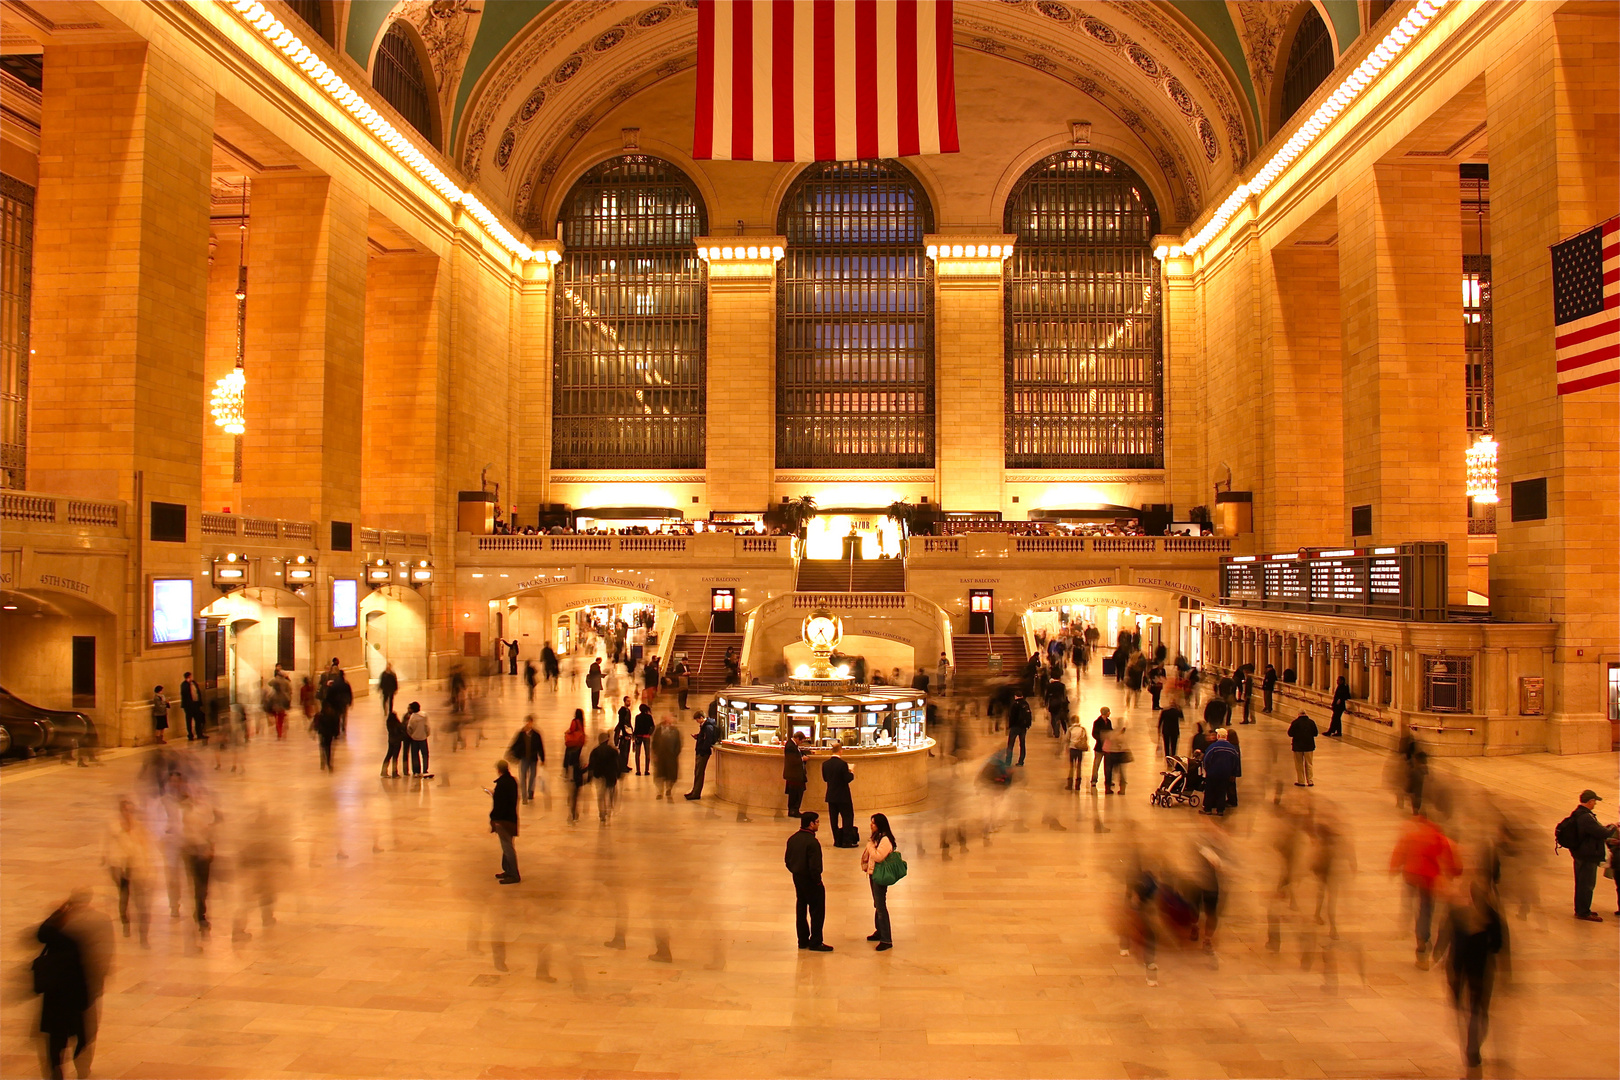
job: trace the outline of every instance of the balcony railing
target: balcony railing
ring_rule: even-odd
[[[201,533],[206,537],[229,537],[263,543],[313,544],[318,532],[314,522],[250,517],[226,513],[204,512],[200,516]],[[363,527],[356,530],[359,548],[363,550],[405,550],[427,552],[430,548],[430,538],[427,534]]]
[[[994,531],[983,533],[967,533],[944,537],[914,537],[910,542],[911,554],[946,555],[971,552],[977,548],[993,552],[1015,552],[1021,554],[1232,554],[1236,550],[1246,550],[1247,538],[1206,536],[1202,537],[1094,536],[1010,536]]]
[[[550,553],[576,555],[583,553],[670,554],[689,554],[695,557],[723,557],[734,553],[752,556],[791,556],[793,538],[784,536],[748,536],[715,531],[701,534],[672,536],[651,535],[488,535],[467,537],[474,551],[484,553]]]
[[[21,492],[0,492],[0,520],[27,522],[109,530],[119,530],[123,519],[123,503],[80,499],[60,496]]]

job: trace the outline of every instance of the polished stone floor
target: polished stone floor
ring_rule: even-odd
[[[1219,830],[1190,810],[1152,807],[1151,724],[1146,708],[1131,713],[1137,760],[1125,797],[1067,793],[1055,744],[1038,724],[1021,781],[1004,800],[976,793],[968,768],[937,771],[930,807],[893,820],[912,873],[890,892],[896,949],[873,952],[870,896],[855,853],[826,847],[829,955],[795,950],[782,818],[742,821],[724,804],[655,801],[650,779],[626,776],[618,815],[601,827],[589,788],[580,824],[570,826],[557,768],[563,724],[583,689],[541,692],[537,709],[552,758],[552,803],[525,807],[518,847],[524,882],[502,888],[486,816],[494,761],[528,706],[516,679],[494,680],[482,704],[488,741],[453,753],[436,737],[433,781],[380,780],[381,728],[375,698],[359,702],[332,775],[318,771],[316,747],[305,734],[255,739],[237,758],[183,749],[222,817],[208,938],[191,921],[189,889],[172,919],[159,868],[149,946],[118,938],[92,1074],[110,1077],[1262,1077],[1457,1076],[1465,1074],[1442,964],[1419,969],[1400,883],[1385,871],[1403,819],[1387,786],[1383,754],[1331,741],[1316,754],[1317,786],[1295,789],[1279,717],[1243,729],[1242,805]],[[1612,882],[1599,879],[1600,926],[1571,918],[1569,860],[1553,855],[1552,828],[1586,785],[1600,790],[1605,821],[1616,808],[1616,756],[1481,759],[1440,766],[1450,828],[1469,849],[1507,820],[1527,835],[1503,870],[1511,942],[1481,1071],[1489,1077],[1615,1077],[1618,941]],[[116,751],[97,769],[33,763],[0,774],[0,955],[6,973],[0,1075],[38,1075],[28,969],[34,925],[75,887],[90,887],[102,912],[115,910],[101,854],[118,795],[146,793],[137,776],[149,751]],[[1216,952],[1161,943],[1155,987],[1138,948],[1122,956],[1118,934],[1124,873],[1139,862],[1174,880],[1198,840],[1224,851],[1223,911]],[[1307,815],[1340,828],[1337,932],[1316,917],[1316,879],[1303,870],[1279,892],[1281,855]],[[1078,687],[1083,717],[1123,705],[1114,683],[1093,677]],[[942,860],[938,832],[946,821],[968,833],[967,849]],[[277,885],[273,926],[262,925],[257,889],[268,875]],[[417,694],[434,720],[443,716],[442,692]],[[1297,866],[1312,863],[1306,837]]]

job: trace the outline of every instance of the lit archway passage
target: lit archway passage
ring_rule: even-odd
[[[599,164],[583,175],[570,191],[559,218],[564,251],[556,282],[553,417],[553,466],[590,469],[700,468],[704,466],[706,271],[694,243],[706,230],[705,212],[691,181],[670,162],[643,155],[624,155]]]
[[[1158,468],[1163,466],[1163,398],[1159,268],[1151,248],[1159,214],[1145,182],[1123,162],[1095,151],[1071,150],[1049,157],[1026,172],[1008,200],[1004,229],[1018,238],[1005,270],[1006,384],[1006,466],[1010,468]]]

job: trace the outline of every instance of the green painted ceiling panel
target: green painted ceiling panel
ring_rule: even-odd
[[[1260,130],[1259,109],[1246,56],[1237,30],[1232,20],[1224,0],[1171,0],[1171,4],[1194,24],[1215,47],[1230,65],[1247,97],[1251,108],[1251,119],[1255,122],[1256,130]]]
[[[383,26],[395,6],[394,0],[352,0],[349,6],[347,33],[345,44],[346,51],[363,69],[368,66],[371,53]]]
[[[1360,18],[1356,0],[1323,0],[1321,7],[1326,9],[1332,22],[1339,46],[1339,55],[1343,55],[1360,34]]]
[[[519,36],[525,26],[543,12],[555,0],[504,0],[496,4],[485,0],[482,18],[463,73],[457,94],[451,133],[456,133],[463,110],[473,88],[504,47]],[[455,144],[453,137],[446,140],[447,150]]]

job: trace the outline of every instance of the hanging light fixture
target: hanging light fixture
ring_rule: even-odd
[[[1476,441],[1466,452],[1466,468],[1467,496],[1481,504],[1496,504],[1499,500],[1497,490],[1498,468],[1498,444],[1489,434],[1481,434]]]
[[[247,229],[247,205],[248,181],[245,175],[242,181],[242,207],[239,225],[239,257],[238,280],[235,296],[237,304],[236,352],[234,369],[217,381],[212,393],[211,408],[214,423],[227,433],[238,437],[245,433],[245,313],[246,293],[245,236]]]

